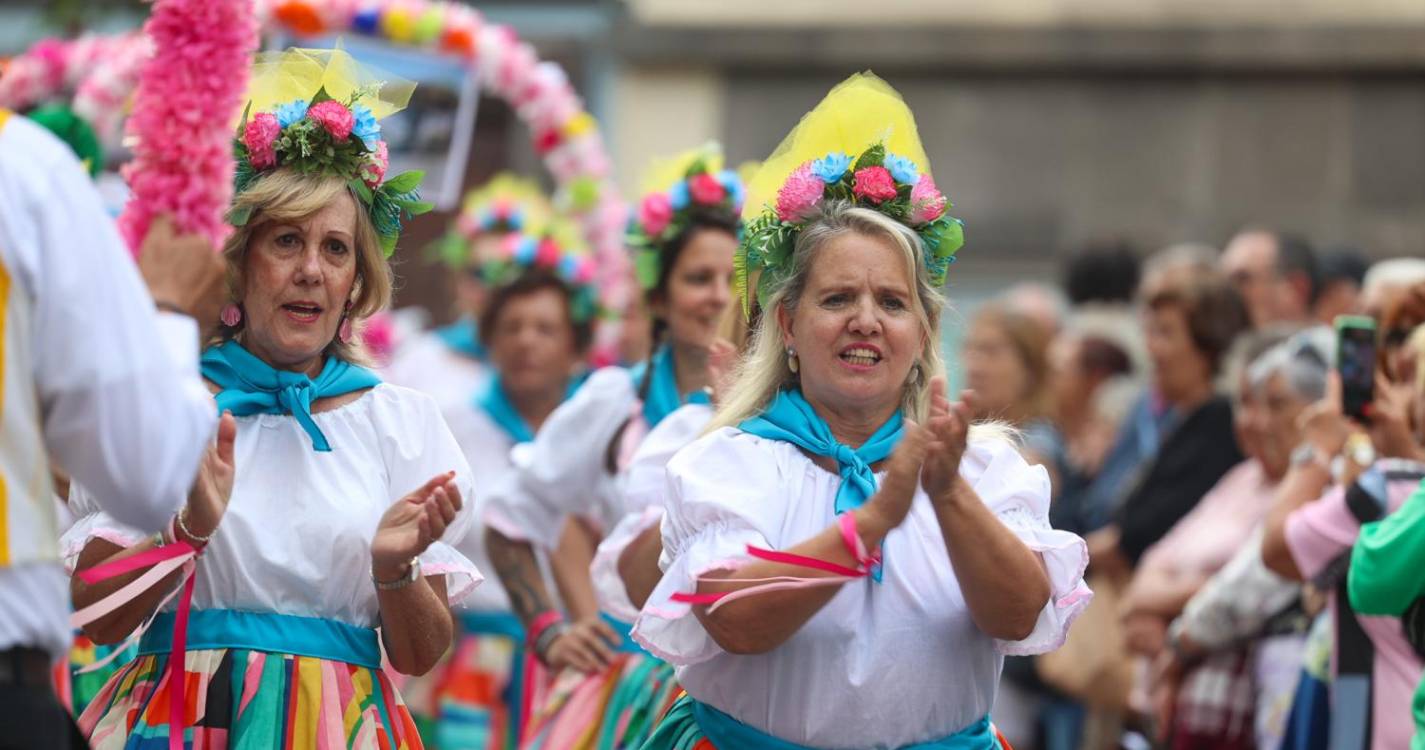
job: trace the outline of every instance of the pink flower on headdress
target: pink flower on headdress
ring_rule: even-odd
[[[578,263],[574,276],[574,282],[581,284],[589,284],[594,280],[596,271],[594,263],[591,258],[581,258]]]
[[[894,179],[886,168],[879,166],[871,166],[860,169],[855,172],[854,179],[853,194],[877,204],[896,197],[896,188]]]
[[[790,175],[777,193],[776,210],[779,219],[785,222],[795,222],[804,219],[814,208],[823,195],[825,183],[811,171],[811,163],[807,162]]]
[[[652,238],[661,234],[668,226],[672,219],[673,209],[670,201],[666,193],[658,192],[651,194],[644,198],[639,208],[639,221],[645,233]]]
[[[910,222],[915,224],[919,224],[933,221],[943,215],[947,206],[947,199],[940,192],[929,174],[921,175],[919,180],[913,188],[910,196],[911,206]]]
[[[361,172],[363,180],[368,186],[374,188],[380,184],[389,166],[388,149],[385,140],[378,142],[375,152],[371,154],[368,162],[362,168]]]
[[[545,238],[540,243],[536,252],[535,261],[537,266],[548,268],[554,268],[559,264],[560,256],[560,252],[558,244],[551,239]]]
[[[354,115],[348,107],[334,100],[327,100],[311,106],[308,110],[306,117],[318,123],[337,141],[344,141],[350,136],[354,123]]]
[[[247,122],[243,134],[243,142],[248,150],[251,163],[255,170],[264,170],[276,166],[275,143],[281,132],[280,126],[274,114],[264,112],[256,115]]]
[[[726,196],[726,190],[713,174],[699,173],[691,178],[688,182],[689,195],[695,203],[706,205],[715,205],[721,202]]]

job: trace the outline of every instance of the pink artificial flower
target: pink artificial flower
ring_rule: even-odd
[[[344,141],[350,136],[354,123],[354,115],[348,107],[334,100],[328,100],[313,105],[308,109],[306,117],[322,125],[325,130],[337,141]]]
[[[894,179],[888,170],[881,166],[872,166],[857,170],[854,175],[853,193],[873,203],[878,204],[896,197],[897,193]]]
[[[254,169],[261,171],[276,166],[275,143],[281,132],[281,127],[276,117],[270,113],[264,112],[256,115],[246,123],[243,135],[243,142],[248,150],[251,163]]]
[[[823,195],[825,183],[812,172],[810,161],[797,169],[790,175],[777,193],[776,210],[779,219],[785,222],[797,222],[807,217],[813,210]]]
[[[645,233],[650,237],[657,237],[667,228],[672,219],[673,209],[667,194],[659,192],[648,195],[641,204],[639,210],[639,221]]]
[[[556,267],[559,263],[560,256],[559,247],[552,239],[546,238],[539,243],[536,252],[535,261],[537,266],[548,268]]]
[[[388,149],[385,140],[379,141],[376,149],[362,170],[363,181],[370,187],[375,188],[380,184],[389,166]]]
[[[579,284],[588,284],[594,281],[596,269],[593,261],[589,258],[581,258],[574,275],[574,281]]]
[[[689,179],[689,195],[695,203],[706,205],[715,205],[721,202],[726,196],[726,191],[722,184],[712,174],[700,173]]]
[[[940,192],[929,174],[924,174],[913,188],[910,196],[911,206],[910,223],[919,224],[934,221],[944,214],[947,206],[947,198]]]

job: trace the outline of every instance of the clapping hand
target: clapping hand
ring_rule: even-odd
[[[948,497],[954,489],[959,478],[959,466],[967,445],[971,410],[968,402],[974,397],[970,391],[963,392],[960,400],[952,404],[946,394],[946,380],[938,376],[930,382],[931,400],[930,417],[925,428],[930,436],[925,459],[920,474],[920,480],[930,498],[937,502]]]
[[[416,490],[392,505],[381,518],[371,545],[373,573],[379,581],[399,580],[406,565],[441,537],[462,506],[461,494],[454,480],[455,473],[451,471],[436,476]]]
[[[236,434],[236,423],[230,412],[224,412],[220,420],[215,441],[205,452],[198,474],[190,491],[182,520],[187,530],[200,537],[208,537],[217,528],[227,508],[234,484],[235,470],[234,445]]]

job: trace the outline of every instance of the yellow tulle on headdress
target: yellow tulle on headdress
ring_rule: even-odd
[[[341,49],[313,49],[291,48],[284,51],[260,53],[254,63],[248,89],[248,107],[251,113],[270,111],[297,100],[308,102],[323,88],[330,98],[341,102],[365,105],[378,120],[402,110],[408,103],[415,88],[415,83],[363,64]]]
[[[877,143],[884,144],[887,151],[910,159],[923,174],[929,174],[929,162],[920,140],[912,112],[897,91],[872,72],[857,73],[832,89],[814,109],[805,115],[748,181],[743,213],[744,219],[751,220],[776,201],[777,192],[791,173],[809,160],[819,159],[835,152],[843,152],[854,157]]]
[[[517,208],[522,214],[521,232],[538,234],[554,214],[551,203],[539,185],[535,180],[507,172],[502,172],[493,177],[483,185],[468,192],[462,204],[462,213],[474,217],[480,217],[502,204]]]
[[[724,158],[721,145],[716,142],[709,142],[700,146],[684,151],[672,156],[654,160],[645,170],[640,188],[640,194],[645,195],[650,193],[667,191],[674,185],[687,177],[689,170],[700,163],[704,171],[716,174],[724,168]]]

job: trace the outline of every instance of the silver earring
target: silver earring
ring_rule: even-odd
[[[796,374],[799,372],[799,360],[796,352],[794,348],[788,347],[786,351],[787,353],[787,366],[791,373]]]

